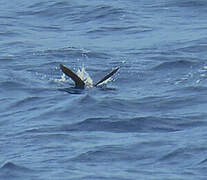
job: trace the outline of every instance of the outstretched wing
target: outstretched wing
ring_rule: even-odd
[[[64,73],[72,79],[75,83],[75,87],[78,88],[84,88],[85,84],[83,80],[80,80],[82,79],[71,70],[65,66],[61,64],[60,63],[60,68],[62,71]]]
[[[119,70],[119,67],[117,67],[117,68],[113,70],[113,71],[108,74],[103,78],[101,80],[94,84],[94,86],[96,86],[103,82],[109,78]]]

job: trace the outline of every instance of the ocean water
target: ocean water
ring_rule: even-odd
[[[207,24],[207,0],[117,0],[113,1],[101,0],[80,1],[70,0],[30,0],[13,1],[0,0],[0,138],[0,180],[133,180],[137,179],[148,180],[205,180],[207,176]],[[98,87],[88,87],[84,89],[75,89],[73,81],[64,75],[59,68],[59,64],[64,64],[80,74],[91,82],[96,82],[116,67],[121,68],[109,81]]]

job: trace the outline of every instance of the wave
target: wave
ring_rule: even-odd
[[[21,34],[15,32],[9,31],[5,31],[7,32],[0,32],[0,37],[3,38],[13,37],[17,37]]]
[[[35,3],[31,5],[29,5],[25,11],[20,11],[16,13],[20,16],[40,16],[45,18],[49,18],[58,17],[58,16],[62,17],[62,15],[66,13],[67,7],[68,9],[68,13],[70,13],[70,11],[71,7],[69,3],[58,3],[46,2],[43,2],[39,3]],[[59,12],[62,10],[62,11],[60,14]]]
[[[60,130],[65,131],[98,131],[115,132],[119,133],[126,132],[172,132],[184,129],[179,127],[176,123],[181,122],[182,122],[182,119],[176,118],[170,118],[152,117],[148,116],[150,117],[140,117],[128,119],[108,118],[88,118],[81,122],[69,125],[64,125],[64,126],[60,128]]]
[[[201,44],[200,45],[196,44],[196,45],[189,46],[177,49],[177,51],[185,52],[186,54],[186,52],[189,53],[199,53],[206,52],[207,46],[207,45]]]
[[[189,94],[193,93],[194,94],[198,93],[199,95],[204,94],[206,94],[207,90],[207,87],[200,85],[196,85],[198,86],[189,86],[181,88],[177,88],[169,91],[167,92],[173,92],[177,94],[177,93],[184,94],[188,93]]]
[[[205,8],[207,4],[206,1],[200,0],[195,1],[193,0],[185,0],[181,1],[177,0],[168,4],[171,6],[183,7],[194,8],[192,9],[197,8]]]
[[[129,155],[125,149],[127,148],[116,145],[106,145],[104,146],[97,147],[95,148],[81,153],[75,157],[71,158],[70,161],[83,162],[87,162],[91,161],[96,162],[108,162],[116,160],[120,160],[120,156],[122,160],[130,160],[134,159],[134,154]],[[107,155],[111,154],[110,155],[110,156]]]
[[[56,133],[75,132],[101,132],[124,133],[165,133],[182,131],[191,129],[207,125],[207,123],[205,120],[205,115],[194,115],[188,114],[190,115],[186,115],[175,117],[166,117],[152,116],[148,116],[129,118],[125,118],[103,117],[94,117],[88,118],[78,122],[70,121],[68,123],[62,122],[64,123],[60,125],[56,124],[51,124],[47,126],[43,127],[34,127],[26,130],[22,133],[42,134],[43,133],[44,135],[52,133],[52,134]]]
[[[191,142],[190,140],[189,144],[191,144],[190,146],[186,146],[178,147],[177,148],[172,145],[174,143],[172,142],[168,144],[171,146],[167,152],[163,153],[164,155],[156,161],[159,163],[170,164],[176,164],[183,167],[195,167],[196,164],[196,169],[198,166],[202,166],[206,168],[206,165],[207,159],[205,159],[205,155],[203,155],[203,152],[207,149],[201,146],[197,145],[196,142]],[[194,154],[195,156],[193,157],[192,155]],[[182,161],[184,163],[179,163]],[[196,145],[192,145],[195,143]],[[202,159],[203,157],[203,160],[199,160]]]
[[[161,158],[160,157],[159,162],[167,161],[165,162],[169,163],[175,161],[175,162],[179,160],[177,159],[184,161],[189,160],[190,153],[189,155],[189,153],[193,151],[191,149],[183,148],[178,148],[174,150],[173,150],[165,155]]]
[[[110,20],[116,19],[121,17],[124,13],[123,9],[114,7],[109,5],[91,6],[86,5],[88,4],[73,4],[69,2],[49,2],[45,3],[35,3],[27,7],[28,10],[17,12],[18,16],[27,16],[40,17],[48,19],[52,19],[56,18],[57,20],[64,19],[62,20],[68,19],[72,21],[70,22],[77,23],[83,22],[85,23],[91,21],[98,21],[102,20],[102,21],[107,18],[107,21],[110,17]]]
[[[0,169],[0,179],[19,179],[17,180],[34,178],[38,176],[37,175],[34,170],[32,170],[23,166],[20,166],[15,164],[11,162],[8,162],[4,164]]]
[[[31,171],[31,170],[25,167],[21,166],[19,166],[11,162],[8,162],[4,164],[0,169],[3,170],[8,169],[6,170],[19,171],[25,171],[23,172],[27,171]]]
[[[65,48],[54,49],[50,49],[42,51],[38,51],[33,53],[34,54],[37,56],[47,57],[47,58],[51,56],[53,57],[64,58],[66,57],[67,59],[71,58],[75,58],[74,59],[77,64],[77,58],[86,57],[91,58],[95,58],[108,59],[112,56],[111,55],[106,53],[100,52],[95,52],[88,49],[82,49],[74,47],[63,47]]]
[[[188,68],[192,68],[195,64],[195,62],[186,60],[175,60],[177,61],[167,62],[163,62],[160,64],[154,67],[153,66],[153,70],[168,70],[175,69]]]
[[[7,90],[5,91],[11,90],[15,90],[22,89],[24,86],[24,84],[19,82],[13,81],[5,81],[0,83],[1,88]]]
[[[45,99],[41,97],[37,97],[33,96],[34,97],[27,97],[21,100],[16,101],[15,103],[11,104],[11,107],[19,108],[20,107],[30,106],[37,103],[37,104],[43,100]]]
[[[100,5],[96,6],[86,6],[86,7],[82,9],[82,13],[75,17],[74,17],[73,21],[77,23],[87,22],[98,21],[103,23],[104,22],[109,20],[111,21],[120,20],[120,18],[124,15],[125,11],[123,9],[115,7],[108,5]]]
[[[109,26],[102,26],[95,29],[91,29],[88,31],[86,32],[89,34],[93,34],[97,36],[99,34],[106,35],[107,33],[109,34],[114,33],[118,33],[123,32],[125,34],[133,34],[133,35],[137,33],[143,33],[147,32],[152,31],[152,28],[145,26],[131,26],[129,25],[125,26],[121,26],[115,25],[111,26],[107,25]]]
[[[207,158],[199,162],[199,165],[204,165],[202,164],[206,165],[207,163]],[[205,150],[205,149],[204,148],[204,150]]]

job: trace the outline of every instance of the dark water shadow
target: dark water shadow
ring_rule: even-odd
[[[113,87],[108,87],[105,85],[99,85],[101,86],[97,86],[96,88],[102,91],[114,91],[119,90],[117,88]]]
[[[71,87],[67,88],[60,88],[57,90],[61,91],[66,92],[70,94],[84,94],[85,90],[84,92],[84,89],[79,89],[74,87]]]
[[[89,90],[93,88],[93,89],[97,89],[101,91],[117,91],[118,89],[114,87],[108,87],[105,85],[100,85],[100,86],[89,88],[86,87],[85,89],[81,89],[73,87],[65,88],[60,88],[57,90],[61,91],[66,92],[70,94],[83,94]]]

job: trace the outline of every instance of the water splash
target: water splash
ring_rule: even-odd
[[[83,65],[81,69],[78,69],[77,74],[85,83],[87,87],[92,87],[93,85],[93,81],[89,75],[86,71],[84,66]]]
[[[93,87],[93,83],[94,84],[92,79],[89,75],[85,69],[85,68],[82,64],[82,67],[78,69],[76,73],[80,78],[80,79],[84,81],[86,87],[90,88]],[[65,82],[67,81],[66,76],[64,73],[62,74],[60,79],[56,79],[53,81],[58,82]],[[108,82],[114,81],[114,79],[110,77],[111,78],[109,78],[98,85],[102,86],[106,86]]]
[[[62,74],[60,79],[54,79],[54,82],[65,82],[66,81],[66,77],[64,73]]]
[[[65,74],[62,74],[60,81],[61,82],[65,82],[66,81]]]

